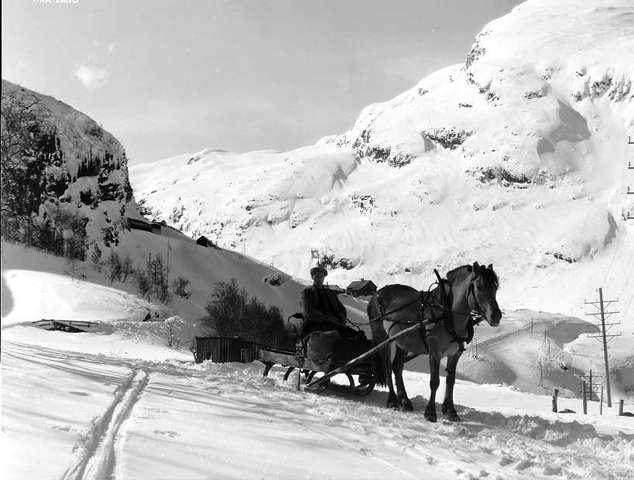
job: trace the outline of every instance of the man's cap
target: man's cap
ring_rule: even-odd
[[[322,267],[317,266],[310,269],[310,273],[311,277],[315,275],[316,273],[320,273],[324,275],[325,276],[327,276],[328,273],[326,269]]]

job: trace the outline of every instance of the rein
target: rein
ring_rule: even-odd
[[[436,268],[434,272],[437,277],[438,281],[430,285],[427,291],[419,291],[419,298],[398,307],[387,312],[381,312],[380,316],[376,318],[370,319],[369,324],[381,321],[387,316],[406,308],[416,303],[421,302],[421,317],[424,321],[425,306],[430,307],[430,311],[432,318],[430,320],[432,324],[436,324],[442,321],[445,329],[453,341],[462,345],[463,342],[470,343],[474,335],[474,326],[478,325],[484,318],[480,312],[480,308],[477,302],[473,285],[473,282],[470,282],[466,296],[467,304],[469,303],[469,295],[471,294],[476,302],[476,307],[468,312],[463,312],[455,311],[451,309],[453,293],[451,287],[451,283],[447,280],[442,278]],[[468,317],[467,326],[467,336],[463,337],[458,336],[455,327],[452,316],[455,314],[462,315]],[[396,320],[391,323],[396,324],[412,325],[417,322],[410,321]],[[443,298],[439,301],[432,293],[439,287]],[[434,316],[434,308],[438,308],[443,311],[443,315],[437,318]],[[443,287],[444,283],[449,284],[449,294],[447,295]],[[422,329],[424,342],[426,345],[426,329]],[[435,302],[428,302],[430,298]],[[435,284],[437,287],[433,288]]]

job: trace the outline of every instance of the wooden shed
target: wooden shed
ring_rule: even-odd
[[[126,217],[127,225],[129,229],[143,230],[144,231],[152,232],[153,228],[153,223],[143,219],[134,218]]]
[[[332,284],[325,284],[324,287],[325,288],[330,290],[336,293],[337,294],[346,293],[346,290],[339,286],[340,285]]]
[[[197,244],[201,246],[215,248],[215,246],[213,242],[211,240],[204,236],[200,236],[196,241]]]
[[[361,280],[351,282],[346,289],[346,293],[353,296],[366,296],[371,295],[376,292],[377,286],[370,280],[366,280],[362,278]]]
[[[231,338],[216,336],[211,337],[195,337],[195,350],[193,351],[196,363],[201,363],[206,360],[210,360],[214,363],[236,362],[247,363],[251,362],[255,359],[257,354],[258,344],[238,338]]]

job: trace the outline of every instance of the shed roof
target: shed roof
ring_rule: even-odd
[[[373,285],[375,287],[377,286],[370,280],[357,280],[359,281],[354,281],[349,284],[347,288],[349,290],[360,290],[369,285]]]

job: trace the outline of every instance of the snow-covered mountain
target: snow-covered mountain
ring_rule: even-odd
[[[237,249],[304,279],[310,266],[320,261],[331,268],[329,281],[342,284],[364,277],[378,284],[405,283],[424,289],[433,279],[432,268],[447,269],[476,260],[494,265],[502,280],[499,298],[504,309],[526,308],[580,315],[587,310],[583,300],[593,300],[601,285],[610,298],[619,298],[626,337],[616,341],[632,342],[634,303],[634,221],[626,219],[629,209],[634,214],[634,197],[626,194],[628,184],[634,188],[634,170],[628,170],[628,161],[634,160],[634,145],[628,146],[628,135],[634,136],[634,4],[625,0],[550,1],[530,0],[482,28],[464,62],[438,71],[390,101],[367,106],[349,132],[323,139],[314,145],[287,152],[263,151],[237,154],[211,149],[132,167],[130,172],[136,195],[153,214],[191,235],[205,234],[224,247]]]

